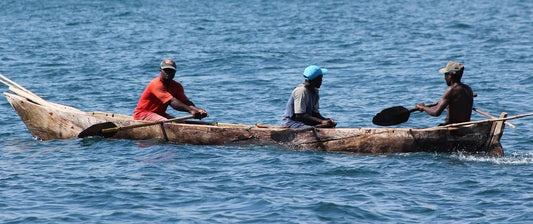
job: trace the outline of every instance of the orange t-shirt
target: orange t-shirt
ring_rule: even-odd
[[[163,116],[167,115],[166,110],[169,104],[171,99],[175,97],[182,102],[188,101],[188,99],[184,93],[184,90],[181,84],[173,80],[172,81],[168,88],[162,82],[160,76],[152,80],[148,85],[144,91],[140,98],[137,106],[134,112],[134,119],[140,119],[144,115],[148,113],[156,113]]]

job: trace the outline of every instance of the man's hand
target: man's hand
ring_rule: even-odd
[[[331,118],[327,118],[329,119],[322,120],[320,126],[321,126],[328,128],[333,128],[338,124]]]
[[[424,109],[425,105],[424,103],[419,103],[415,108],[419,110],[421,112],[425,111],[424,110],[423,107]]]
[[[193,109],[190,111],[191,115],[193,115],[195,119],[201,119],[207,117],[208,117],[208,115],[206,111],[202,109]]]

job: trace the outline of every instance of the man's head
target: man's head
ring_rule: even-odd
[[[169,59],[166,59],[162,61],[160,65],[160,69],[171,69],[175,71],[176,71],[176,64],[173,60]]]
[[[457,62],[449,61],[446,67],[443,68],[439,70],[439,72],[445,74],[445,79],[448,85],[451,85],[451,81],[456,82],[460,82],[461,79],[463,74],[464,68],[462,64]]]
[[[315,65],[310,65],[312,66],[309,66],[304,70],[303,75],[306,81],[316,88],[320,88],[320,87],[322,83],[322,79],[323,75],[327,74],[327,69],[323,68],[321,68]]]
[[[169,59],[166,59],[162,61],[160,65],[160,72],[162,80],[167,86],[174,77],[176,72],[176,64],[173,60]]]

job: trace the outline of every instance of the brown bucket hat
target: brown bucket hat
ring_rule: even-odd
[[[446,67],[439,70],[440,73],[446,73],[452,71],[459,71],[464,69],[464,67],[461,63],[450,61],[449,61]]]

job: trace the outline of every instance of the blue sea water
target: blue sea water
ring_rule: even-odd
[[[291,89],[303,81],[301,73],[306,66],[314,64],[328,68],[321,90],[321,113],[338,121],[339,127],[375,127],[370,119],[383,108],[399,105],[411,108],[420,102],[431,103],[439,99],[446,87],[443,76],[436,71],[451,60],[465,64],[464,81],[478,94],[474,106],[497,117],[503,110],[511,116],[533,112],[533,2],[526,0],[418,1],[301,1],[258,0],[196,1],[74,1],[70,0],[26,1],[3,0],[0,4],[0,72],[47,100],[87,111],[103,111],[131,115],[146,84],[157,75],[159,62],[166,57],[176,60],[179,68],[175,79],[184,85],[187,96],[210,114],[208,121],[231,123],[278,125]],[[501,158],[470,155],[422,153],[362,156],[344,153],[287,150],[274,146],[207,146],[177,145],[95,138],[42,141],[34,139],[6,100],[0,101],[0,222],[5,223],[533,223],[533,118],[511,120],[517,129],[506,127],[502,142],[506,155]],[[443,122],[444,116],[434,118],[422,113],[413,113],[409,121],[398,127],[431,127]],[[473,114],[473,120],[485,119],[483,115]],[[179,112],[170,112],[176,116],[186,115]]]

